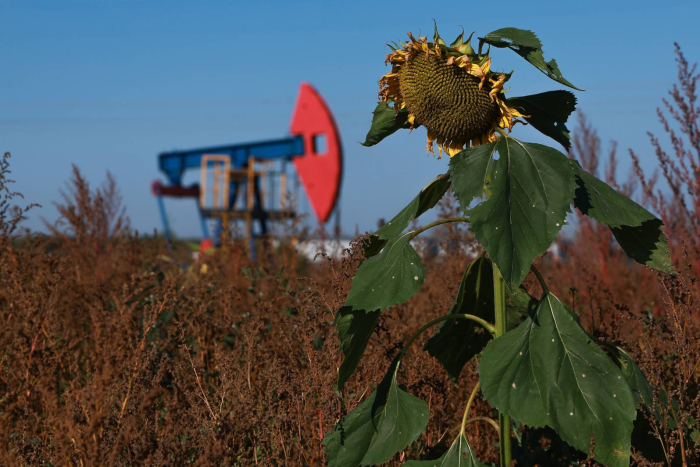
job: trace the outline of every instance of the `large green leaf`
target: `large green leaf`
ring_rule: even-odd
[[[381,253],[368,259],[361,264],[354,277],[345,305],[357,310],[373,311],[387,308],[393,305],[405,302],[418,291],[425,278],[425,270],[420,261],[420,257],[410,244],[411,231],[397,238],[390,240]]]
[[[501,137],[496,142],[464,150],[450,160],[450,172],[451,186],[464,209],[478,198],[484,197],[488,198],[469,211],[472,231],[501,271],[503,278],[515,289],[525,277],[534,259],[548,249],[562,227],[574,197],[575,186],[573,174],[567,157],[559,151],[542,145],[522,142],[510,137]],[[500,157],[495,160],[496,152]]]
[[[353,310],[352,307],[344,306],[339,309],[336,318],[336,323],[341,349],[344,355],[344,358],[340,366],[338,374],[338,390],[342,391],[345,383],[354,372],[362,356],[377,323],[379,319],[380,314],[379,310],[368,312],[364,310]]]
[[[472,203],[479,198],[489,197],[490,191],[490,185],[495,163],[494,157],[497,152],[498,141],[491,143],[477,146],[461,152],[450,159],[450,179],[451,187],[457,198],[463,211],[467,211]]]
[[[429,409],[426,403],[407,392],[397,384],[396,377],[400,361],[395,359],[389,371],[376,390],[364,401],[339,422],[330,433],[326,435],[323,442],[327,456],[328,465],[332,467],[349,467],[366,466],[385,463],[411,443],[425,430],[429,417]]]
[[[533,348],[531,348],[531,336],[536,323],[529,317],[525,322],[515,329],[492,341],[486,348],[479,363],[480,380],[485,398],[500,411],[513,417],[517,420],[532,427],[541,427],[551,424],[547,408],[547,404],[539,390],[534,369],[536,362]]]
[[[424,348],[444,366],[453,382],[456,383],[459,376],[464,366],[471,358],[480,353],[492,336],[479,325],[471,320],[450,320],[443,323],[432,337],[428,341]],[[457,297],[448,314],[471,314],[482,318],[489,322],[494,322],[493,283],[492,262],[482,255],[469,265],[463,277]]]
[[[517,109],[525,116],[525,120],[542,133],[552,138],[561,144],[568,150],[571,145],[569,131],[565,124],[576,107],[576,97],[569,91],[558,90],[533,95],[510,98],[506,100],[508,105]]]
[[[540,41],[532,31],[513,28],[503,28],[490,33],[480,40],[495,47],[502,48],[509,48],[521,56],[553,80],[577,90],[581,90],[564,78],[561,73],[555,58],[549,61],[545,61],[542,49],[542,45]]]
[[[365,146],[371,146],[375,145],[388,136],[401,129],[408,129],[412,127],[408,120],[409,113],[407,109],[402,109],[398,110],[390,106],[385,102],[379,102],[373,113],[373,117],[371,127],[366,137],[365,141],[361,144]],[[414,125],[416,128],[418,125]]]
[[[644,221],[655,219],[655,216],[638,204],[583,169],[577,162],[572,160],[571,163],[575,173],[577,185],[575,196],[575,206],[585,215],[604,223],[610,227],[633,226],[640,226]]]
[[[630,439],[636,414],[636,399],[623,373],[583,330],[570,309],[549,292],[543,297],[533,315],[520,326],[488,344],[479,363],[483,396],[500,411],[529,426],[535,427],[550,426],[567,442],[584,453],[589,451],[592,435],[595,439],[596,461],[611,467],[629,466],[630,457]]]
[[[624,251],[632,258],[639,263],[670,274],[675,272],[670,256],[668,243],[662,229],[663,223],[652,214],[644,208],[583,169],[577,162],[571,161],[572,168],[575,172],[577,185],[575,201],[575,206],[584,214],[609,226]]]
[[[404,463],[402,467],[488,467],[478,460],[471,449],[465,436],[460,434],[447,451],[440,458],[433,460],[422,460],[424,461],[412,460]]]
[[[670,251],[667,239],[663,232],[662,228],[663,224],[661,220],[655,219],[644,222],[641,226],[634,227],[628,226],[623,226],[619,228],[611,228],[613,234],[620,245],[627,255],[639,263],[668,274],[676,274],[670,255]]]

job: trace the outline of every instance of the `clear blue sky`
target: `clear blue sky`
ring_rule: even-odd
[[[627,148],[635,148],[650,169],[654,163],[645,131],[660,131],[654,112],[676,77],[672,42],[679,41],[691,62],[700,60],[700,42],[697,38],[700,1],[605,0],[571,1],[429,2],[375,0],[347,2],[321,1],[74,1],[0,1],[0,151],[11,151],[16,189],[44,207],[35,211],[26,225],[37,230],[42,228],[41,218],[55,219],[54,201],[70,175],[71,163],[76,163],[94,185],[102,181],[107,170],[117,176],[133,226],[146,233],[160,227],[156,204],[148,189],[151,181],[160,177],[155,156],[162,150],[247,141],[286,136],[299,83],[308,80],[321,92],[335,114],[345,147],[345,177],[341,200],[343,229],[349,233],[373,229],[379,217],[392,217],[434,176],[445,171],[447,161],[425,157],[425,129],[400,133],[369,149],[356,143],[364,139],[376,101],[377,80],[385,71],[386,41],[405,39],[407,30],[430,35],[434,17],[444,37],[451,39],[463,28],[481,35],[507,25],[536,31],[544,44],[545,58],[556,58],[565,77],[587,91],[578,93],[579,105],[597,126],[604,141],[616,139],[625,158]],[[510,96],[562,88],[511,52],[500,49],[493,54],[495,69],[517,70],[510,83]],[[198,235],[199,228],[192,202],[168,203],[174,229],[181,236]],[[517,127],[516,138],[538,142],[548,141],[529,128]]]

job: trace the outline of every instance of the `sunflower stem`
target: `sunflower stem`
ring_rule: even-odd
[[[506,313],[505,290],[505,282],[496,264],[492,263],[493,267],[495,327],[495,338],[497,339],[506,333]],[[499,412],[499,433],[500,455],[500,465],[503,467],[510,467],[511,463],[511,438],[510,433],[511,421],[509,416]]]

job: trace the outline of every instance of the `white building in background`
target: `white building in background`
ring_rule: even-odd
[[[311,261],[320,261],[319,254],[324,254],[333,259],[340,259],[344,250],[350,247],[352,239],[327,239],[323,240],[319,239],[311,239],[298,242],[295,246],[296,250],[303,256]],[[442,243],[438,243],[429,237],[425,238],[419,237],[410,242],[420,254],[425,254],[430,256],[434,255],[440,258],[448,256],[449,252]],[[476,245],[468,245],[463,243],[455,246],[466,254],[470,258],[477,257],[478,251],[473,247]],[[549,249],[549,254],[555,258],[559,258],[561,252],[558,243],[553,243]],[[275,246],[278,246],[279,242],[275,241]]]

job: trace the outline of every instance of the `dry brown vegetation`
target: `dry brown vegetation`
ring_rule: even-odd
[[[20,200],[11,193],[7,154],[0,165],[0,443],[0,465],[323,465],[322,435],[374,388],[403,341],[423,323],[448,311],[469,258],[455,243],[474,243],[468,231],[448,226],[434,235],[447,256],[423,252],[428,279],[412,301],[386,311],[356,374],[348,382],[344,400],[333,389],[340,357],[333,321],[361,257],[357,242],[342,260],[307,261],[285,245],[277,249],[261,241],[254,260],[242,244],[231,241],[215,253],[191,262],[184,250],[159,238],[143,238],[130,229],[113,179],[93,190],[77,169],[58,209],[62,217],[46,236],[18,230],[24,211],[12,208]],[[635,170],[626,182],[617,185],[615,147],[605,155],[594,129],[583,118],[578,124],[572,156],[627,194],[638,193],[665,220],[679,276],[662,276],[630,262],[617,248],[608,229],[579,216],[572,238],[561,240],[562,256],[545,255],[538,264],[555,293],[567,299],[586,329],[600,339],[622,344],[640,363],[655,390],[656,414],[640,413],[635,435],[635,464],[697,465],[700,413],[698,319],[698,275],[700,271],[700,121],[696,104],[697,74],[678,50],[679,82],[659,116],[670,139],[670,146],[650,134],[652,147],[659,160],[661,176],[645,176],[634,153]],[[430,405],[431,417],[426,434],[396,459],[429,458],[444,449],[459,425],[464,404],[476,380],[474,361],[463,372],[458,386],[453,385],[438,362],[415,346],[403,364],[399,380]],[[519,465],[563,465],[566,459],[588,465],[595,461],[573,453],[546,429],[524,432]],[[489,425],[473,424],[468,433],[479,458],[495,463],[497,435]],[[452,216],[455,204],[450,196],[441,202],[441,215]],[[489,406],[478,398],[475,413],[492,416]],[[535,293],[535,281],[525,283]]]

